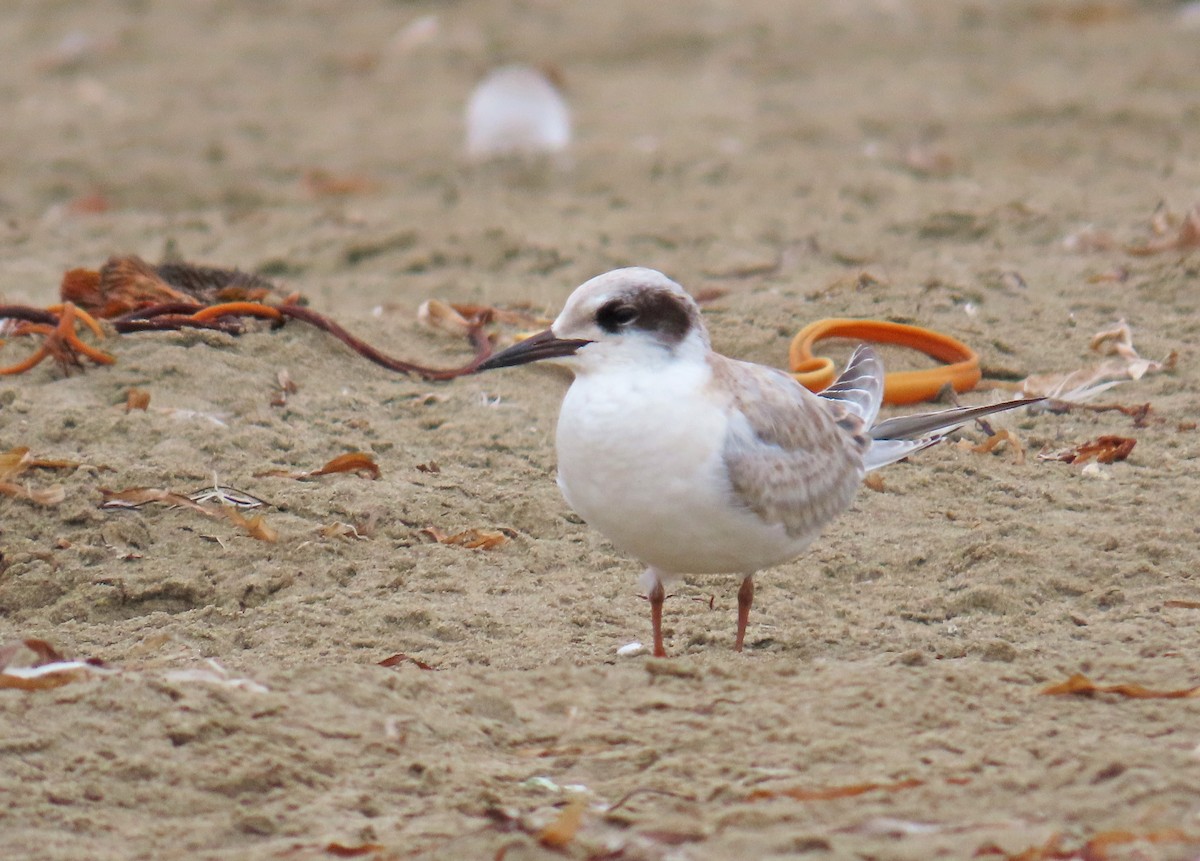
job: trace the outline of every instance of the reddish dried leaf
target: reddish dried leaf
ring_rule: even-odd
[[[708,304],[720,299],[729,294],[729,290],[725,288],[715,287],[698,289],[693,294],[693,298],[696,303],[702,305]]]
[[[342,538],[347,540],[360,539],[364,540],[368,537],[359,532],[357,528],[351,524],[340,522],[333,522],[317,530],[321,536],[327,538]]]
[[[64,656],[54,647],[48,641],[38,638],[26,638],[21,642],[25,647],[34,652],[37,657],[37,662],[35,666],[51,663],[58,662],[65,660]]]
[[[1185,251],[1200,248],[1200,204],[1189,210],[1176,234],[1172,236],[1161,236],[1138,246],[1128,246],[1124,249],[1128,254],[1138,256],[1146,256],[1164,252]]]
[[[1170,829],[1161,831],[1140,833],[1118,830],[1102,832],[1088,840],[1079,853],[1085,861],[1104,861],[1109,857],[1108,849],[1113,846],[1136,842],[1161,843],[1200,843],[1200,835],[1190,835],[1178,829]]]
[[[14,657],[23,650],[32,651],[36,657],[30,666],[38,666],[64,660],[63,656],[47,641],[35,638],[28,638],[10,643],[0,648],[0,671],[6,669],[11,663]]]
[[[1163,606],[1169,608],[1200,609],[1200,601],[1179,599],[1173,599],[1164,601]]]
[[[406,663],[412,663],[420,669],[432,671],[436,668],[421,660],[402,653],[397,653],[378,662],[379,666],[390,668],[396,666]]]
[[[1052,834],[1044,844],[1032,846],[1018,853],[1008,853],[994,843],[988,843],[976,850],[973,856],[977,858],[993,855],[1002,856],[1005,861],[1056,861],[1060,859],[1075,858],[1077,855],[1062,848],[1062,834]]]
[[[17,477],[28,469],[31,465],[33,460],[30,454],[30,448],[21,446],[13,448],[0,454],[0,480],[7,480]]]
[[[107,197],[98,191],[76,197],[67,203],[66,212],[71,215],[78,215],[99,214],[109,211],[111,204]]]
[[[379,467],[369,455],[361,452],[352,452],[335,457],[318,470],[293,472],[287,470],[277,469],[260,472],[255,476],[285,477],[300,480],[336,473],[352,472],[360,476],[374,480],[378,479],[381,474]]]
[[[14,498],[26,499],[36,504],[49,507],[61,503],[65,498],[65,489],[60,485],[54,485],[48,488],[36,489],[21,486],[11,482],[0,481],[0,495],[5,495]]]
[[[1007,442],[1014,452],[1014,462],[1019,465],[1025,464],[1025,449],[1016,435],[1007,429],[1001,429],[986,438],[982,443],[975,445],[966,442],[966,448],[974,453],[983,454],[989,453],[1002,444]]]
[[[562,849],[568,846],[574,838],[582,822],[583,815],[586,809],[586,801],[580,797],[576,797],[567,804],[554,821],[544,828],[537,836],[538,842],[550,848]]]
[[[247,518],[234,508],[223,507],[221,510],[231,522],[244,530],[252,537],[258,540],[275,544],[278,540],[278,532],[266,524],[262,515]]]
[[[372,192],[378,189],[378,182],[368,176],[357,174],[349,174],[339,175],[320,168],[310,168],[304,172],[302,183],[306,191],[314,197],[347,196]]]
[[[799,787],[777,790],[756,790],[748,796],[749,801],[784,797],[802,801],[828,800],[849,797],[853,797],[875,791],[893,792],[922,786],[926,782],[916,779],[910,779],[891,783],[868,783],[811,789]]]
[[[1102,464],[1109,464],[1127,459],[1136,445],[1136,439],[1110,435],[1102,435],[1096,439],[1082,443],[1072,448],[1055,453],[1039,455],[1040,460],[1053,460],[1076,464],[1081,464],[1093,459]]]
[[[471,549],[490,550],[495,549],[510,541],[515,534],[512,530],[491,530],[476,528],[469,529],[455,534],[448,534],[437,527],[431,526],[419,531],[433,538],[437,543],[461,546]]]
[[[334,458],[318,470],[311,474],[315,476],[344,472],[353,472],[357,475],[375,480],[379,478],[381,474],[379,467],[369,455],[361,452],[351,452]]]
[[[80,462],[61,460],[48,460],[35,458],[28,463],[30,468],[51,469],[77,469],[81,464]],[[107,467],[100,467],[100,469],[107,469]]]
[[[677,846],[704,840],[706,836],[704,832],[699,830],[693,831],[679,831],[655,829],[638,831],[641,837],[666,846]]]
[[[86,675],[86,670],[81,667],[73,667],[59,672],[51,672],[35,676],[19,676],[0,672],[0,689],[15,689],[29,691],[53,689],[77,680]]]
[[[146,411],[150,403],[151,397],[150,393],[136,388],[131,388],[126,392],[125,411],[128,413],[134,410]]]
[[[46,640],[35,638],[28,638],[0,647],[0,688],[16,689],[30,691],[56,688],[82,677],[88,670],[77,661],[67,662],[61,653]],[[22,652],[33,652],[33,659],[25,661],[23,669],[8,670],[15,657]],[[102,663],[96,660],[95,665]]]
[[[1009,853],[992,843],[988,843],[976,850],[973,857],[1000,856],[1006,861],[1066,861],[1071,858],[1083,861],[1107,861],[1110,857],[1109,850],[1113,847],[1138,842],[1157,843],[1200,843],[1200,836],[1189,834],[1180,830],[1173,829],[1161,831],[1140,833],[1122,830],[1115,830],[1098,833],[1076,849],[1064,846],[1063,836],[1059,834],[1052,835],[1045,843],[1033,846],[1016,853]]]
[[[385,847],[381,844],[370,843],[353,846],[344,845],[336,842],[331,842],[325,848],[325,852],[336,857],[345,858],[353,858],[372,854],[384,850]]]
[[[1075,674],[1064,682],[1047,687],[1041,691],[1041,695],[1070,695],[1093,696],[1097,694],[1109,693],[1136,699],[1169,699],[1190,698],[1200,696],[1200,686],[1186,689],[1166,690],[1149,689],[1137,684],[1098,685],[1082,674]]]

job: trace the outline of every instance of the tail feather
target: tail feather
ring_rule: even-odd
[[[819,393],[821,398],[841,402],[861,419],[866,427],[871,426],[878,414],[882,400],[884,381],[884,370],[882,362],[877,353],[870,347],[862,345],[855,350],[841,375],[828,387]]]
[[[945,410],[891,418],[875,424],[870,429],[871,436],[877,440],[889,440],[912,439],[942,431],[948,432],[970,422],[988,415],[1041,402],[1042,398],[1012,400],[992,405],[975,407],[958,407]]]
[[[1012,400],[992,405],[976,407],[961,407],[927,413],[891,418],[878,423],[871,427],[870,432],[873,442],[865,457],[865,466],[868,471],[893,463],[937,443],[954,430],[974,420],[993,414],[1041,402],[1043,398]]]

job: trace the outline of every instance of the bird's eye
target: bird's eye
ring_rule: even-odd
[[[613,332],[632,323],[639,316],[636,307],[623,303],[615,302],[604,306],[597,313],[597,323],[606,331]]]

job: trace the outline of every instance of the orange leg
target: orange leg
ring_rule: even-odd
[[[747,575],[743,581],[738,593],[738,619],[736,639],[734,649],[738,652],[742,651],[750,610],[753,604],[754,590],[753,575]]]
[[[651,615],[653,634],[653,656],[658,657],[666,657],[662,634],[662,611],[665,598],[665,591],[661,582],[657,580],[650,590],[648,596],[651,608]]]

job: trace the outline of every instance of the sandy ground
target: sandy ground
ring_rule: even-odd
[[[779,365],[798,326],[824,316],[867,316],[928,324],[970,341],[991,373],[1009,378],[1087,365],[1091,335],[1125,317],[1148,358],[1180,350],[1178,370],[1117,387],[1111,400],[1154,406],[1145,428],[1117,412],[1022,416],[1005,421],[1031,451],[1027,461],[944,445],[887,470],[883,492],[866,491],[804,558],[762,575],[746,654],[732,654],[736,582],[691,578],[667,604],[668,662],[616,656],[621,645],[650,636],[636,568],[568,510],[554,483],[553,427],[564,378],[535,368],[434,384],[387,373],[302,325],[244,336],[146,333],[109,343],[118,363],[65,378],[49,363],[0,383],[0,446],[88,464],[68,475],[32,475],[33,485],[65,484],[66,500],[50,509],[0,497],[0,641],[43,636],[71,657],[99,657],[118,671],[45,692],[0,691],[0,836],[6,857],[29,859],[328,859],[333,842],[385,858],[934,858],[1073,857],[1088,841],[1114,858],[1190,858],[1200,851],[1200,705],[1195,701],[1040,696],[1073,673],[1173,690],[1198,684],[1197,581],[1197,254],[1127,255],[1122,246],[1147,240],[1160,201],[1178,216],[1200,198],[1200,102],[1192,15],[1169,3],[848,2],[836,4],[714,3],[77,2],[26,0],[1,14],[0,299],[50,305],[64,270],[126,252],[262,271],[391,353],[452,365],[466,348],[414,319],[423,299],[527,305],[552,314],[576,283],[619,264],[652,265],[695,290],[727,290],[705,313],[719,350]],[[461,106],[484,70],[512,59],[557,66],[576,114],[572,165],[544,171],[473,168],[461,160]],[[184,510],[100,511],[98,487],[196,490],[214,478],[268,499],[274,545]],[[1107,434],[1136,437],[1134,455],[1095,476],[1032,456]],[[352,449],[372,454],[383,477],[331,476],[308,482],[254,475],[269,468],[312,469]],[[511,528],[516,540],[488,553],[430,542],[424,529]],[[561,853],[533,836],[578,796],[587,801],[580,832]],[[348,197],[314,193],[306,171],[369,180]],[[780,794],[873,785],[857,796],[805,800]],[[283,408],[270,404],[280,369],[300,386]],[[128,388],[151,392],[149,411],[124,412]],[[360,540],[321,534],[335,522],[360,527]],[[399,652],[435,667],[377,665]]]

